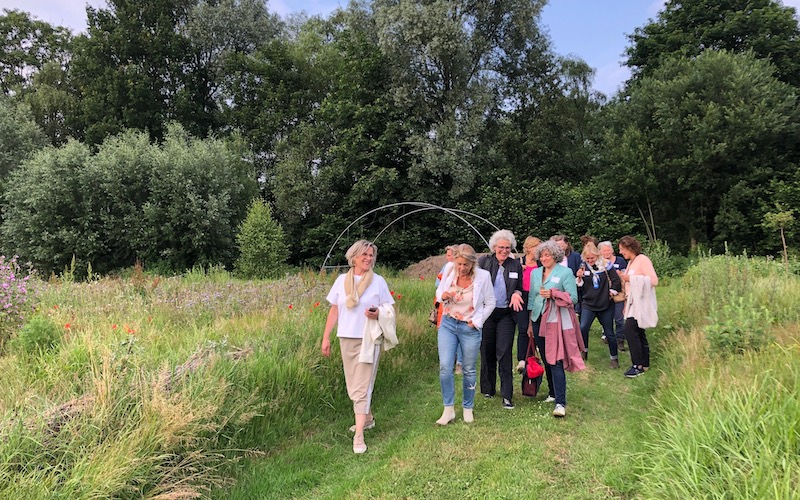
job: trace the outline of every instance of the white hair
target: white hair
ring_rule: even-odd
[[[502,229],[495,232],[490,238],[489,243],[489,247],[492,252],[495,252],[495,246],[497,245],[498,241],[503,239],[509,241],[512,250],[516,249],[516,241],[515,237],[511,231]]]

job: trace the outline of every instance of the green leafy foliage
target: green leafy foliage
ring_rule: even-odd
[[[197,264],[232,264],[235,254],[235,231],[247,212],[247,200],[252,198],[256,188],[250,169],[238,153],[219,140],[201,140],[190,137],[180,126],[172,126],[163,145],[152,144],[145,133],[133,132],[110,138],[93,154],[88,147],[75,141],[68,142],[64,147],[41,152],[16,171],[6,196],[6,217],[2,230],[8,244],[30,259],[45,273],[62,270],[77,256],[77,269],[86,269],[91,262],[95,271],[103,273],[130,266],[138,258],[146,263],[181,271]]]
[[[284,238],[283,229],[274,219],[269,205],[260,199],[254,199],[236,237],[240,255],[235,264],[235,271],[242,277],[254,279],[274,278],[279,275],[288,256],[288,251]]]
[[[61,338],[61,329],[51,318],[41,315],[36,315],[27,322],[19,331],[16,337],[14,337],[11,343],[11,348],[15,351],[32,356],[48,351],[58,344]]]
[[[752,51],[757,58],[771,61],[775,65],[778,78],[796,87],[800,84],[800,63],[795,55],[800,51],[800,28],[795,17],[797,11],[774,0],[693,0],[689,1],[669,0],[655,19],[629,36],[632,45],[626,51],[628,58],[626,64],[634,70],[635,77],[649,76],[672,58],[693,58],[707,51],[723,50],[738,53]]]
[[[709,324],[703,329],[711,347],[711,352],[719,355],[740,354],[750,350],[757,351],[768,345],[771,340],[770,333],[773,319],[767,307],[761,304],[757,304],[752,298],[739,297],[738,300],[720,305],[712,305],[712,312],[709,318]]]
[[[28,155],[46,146],[46,139],[42,131],[33,120],[28,107],[4,96],[0,96],[0,180],[6,181],[9,173],[18,167]],[[5,187],[6,182],[0,182],[0,191]]]
[[[770,183],[777,180],[795,179],[798,155],[795,148],[800,110],[794,89],[772,77],[773,67],[752,55],[707,51],[694,59],[671,60],[630,88],[628,98],[616,101],[607,108],[610,127],[605,132],[607,182],[616,186],[622,206],[639,207],[644,213],[652,209],[658,237],[669,241],[683,249],[695,243],[714,244],[718,249],[727,241],[732,250],[765,251],[764,230],[761,223],[770,195]]]
[[[66,59],[70,49],[71,34],[67,28],[57,26],[32,18],[30,14],[16,9],[3,9],[3,13],[0,17],[0,90],[4,95],[20,91],[30,84],[31,78],[45,65],[54,61],[62,62]]]

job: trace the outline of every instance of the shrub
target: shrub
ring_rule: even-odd
[[[712,307],[712,313],[709,319],[710,323],[705,327],[704,331],[713,352],[720,355],[739,354],[749,350],[758,351],[771,340],[771,329],[773,318],[770,312],[765,306],[756,304],[752,297],[739,297],[735,302],[725,304],[720,308]]]
[[[283,229],[273,218],[268,204],[259,199],[254,199],[250,206],[248,213],[240,228],[237,240],[241,254],[235,265],[236,272],[242,277],[259,279],[276,277],[280,272],[288,256],[288,252],[284,239]]]
[[[11,344],[14,350],[30,355],[35,355],[41,352],[48,351],[58,343],[60,339],[60,327],[47,317],[36,315],[21,328],[16,338],[12,340]]]
[[[24,269],[19,265],[17,255],[6,261],[6,256],[0,256],[0,349],[2,349],[5,343],[11,336],[25,321],[26,314],[35,308],[35,293],[31,294],[33,284],[30,279],[35,273],[29,262]]]

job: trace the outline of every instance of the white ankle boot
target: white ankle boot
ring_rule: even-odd
[[[445,406],[441,418],[436,421],[437,424],[443,426],[448,424],[454,421],[455,417],[454,406]]]
[[[465,423],[471,423],[474,421],[473,410],[474,409],[468,408],[464,408],[463,411],[463,419]]]

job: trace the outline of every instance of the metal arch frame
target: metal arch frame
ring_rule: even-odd
[[[496,230],[500,230],[494,223],[483,217],[468,211],[457,209],[448,208],[424,202],[399,202],[381,206],[371,210],[363,214],[354,220],[339,234],[329,250],[320,269],[325,269],[327,262],[338,242],[349,229],[359,221],[375,212],[388,208],[407,205],[423,207],[402,215],[392,221],[380,231],[373,241],[377,240],[380,235],[393,224],[398,221],[409,215],[423,211],[432,210],[441,210],[459,219],[463,222],[470,228],[483,240],[487,247],[489,246],[488,241],[472,224],[458,213],[466,214],[474,217],[492,226]]]

